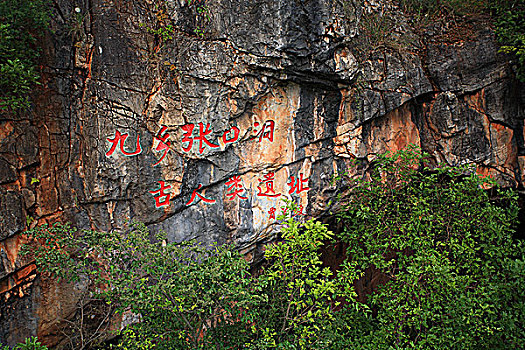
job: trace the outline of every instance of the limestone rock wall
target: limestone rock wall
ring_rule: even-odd
[[[301,215],[322,216],[330,210],[329,200],[338,192],[330,181],[334,174],[347,171],[350,159],[372,160],[377,153],[400,149],[411,143],[419,145],[438,161],[476,164],[479,173],[493,175],[506,186],[523,187],[525,156],[523,131],[524,99],[523,85],[513,79],[512,64],[498,50],[493,31],[482,22],[458,36],[459,30],[437,25],[416,33],[406,17],[390,1],[266,0],[167,0],[163,2],[148,0],[56,0],[53,7],[52,31],[45,36],[41,86],[33,94],[34,106],[30,111],[0,116],[0,343],[12,344],[36,333],[50,345],[60,342],[60,319],[73,315],[77,286],[53,285],[39,278],[31,261],[18,255],[23,239],[21,232],[29,226],[61,220],[95,230],[120,230],[131,219],[146,222],[151,229],[167,231],[169,239],[180,241],[195,238],[207,243],[234,241],[250,259],[258,259],[261,246],[277,228],[275,216],[282,213],[282,199],[292,199],[301,206]],[[373,34],[376,25],[381,35]]]

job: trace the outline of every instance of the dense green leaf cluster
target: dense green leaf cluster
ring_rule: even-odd
[[[354,185],[346,210],[338,215],[345,226],[340,238],[348,244],[348,261],[354,263],[361,273],[374,273],[385,281],[369,296],[365,304],[374,314],[368,320],[368,331],[353,338],[349,348],[368,349],[386,349],[391,347],[427,349],[516,349],[525,347],[524,250],[521,242],[515,242],[512,237],[518,211],[516,194],[510,190],[496,190],[494,180],[481,177],[465,168],[443,166],[431,169],[422,166],[422,155],[415,147],[393,154],[382,155],[374,162],[368,177],[351,179]],[[491,194],[483,189],[494,186]]]
[[[156,344],[156,349],[205,348],[212,337],[217,342],[234,342],[237,338],[235,329],[238,322],[245,324],[251,322],[250,315],[245,312],[248,304],[257,302],[258,297],[250,292],[247,264],[234,250],[226,246],[207,248],[192,242],[178,244],[168,243],[162,235],[153,238],[143,224],[137,224],[123,237],[116,232],[102,233],[87,231],[78,232],[67,225],[40,226],[30,232],[41,243],[34,251],[37,264],[52,275],[74,281],[90,275],[96,293],[115,306],[117,312],[138,315],[141,322],[134,324],[125,335],[119,348],[136,348],[137,342],[144,344],[149,342]],[[230,336],[226,339],[216,336],[219,331]]]
[[[36,67],[36,63],[39,53],[37,42],[43,31],[47,28],[49,16],[48,0],[1,0],[0,5],[0,110],[13,110],[28,107],[28,95],[32,87],[39,78]]]
[[[505,6],[499,6],[496,10],[498,15],[496,22],[496,32],[498,40],[502,46],[501,50],[506,53],[515,55],[517,62],[517,77],[520,81],[525,82],[525,0],[515,0],[513,1],[508,1]]]
[[[330,324],[336,296],[345,294],[327,268],[322,268],[318,250],[332,235],[325,225],[313,220],[301,224],[292,216],[282,218],[284,227],[282,231],[283,240],[267,247],[266,258],[274,262],[261,271],[257,278],[250,277],[248,264],[236,250],[229,246],[205,247],[194,242],[176,243],[166,241],[166,237],[161,234],[153,238],[143,224],[134,224],[131,230],[123,236],[117,232],[102,233],[91,231],[78,231],[68,225],[59,224],[39,226],[27,233],[38,243],[24,251],[33,253],[39,269],[57,278],[76,282],[89,277],[97,295],[114,306],[116,312],[136,316],[140,320],[122,333],[122,340],[116,348],[123,349],[229,349],[243,347],[250,349],[268,348],[305,349],[316,347],[324,333],[322,324]]]
[[[265,252],[265,257],[271,263],[254,282],[265,297],[265,303],[257,310],[256,322],[252,327],[254,334],[248,349],[325,349],[328,345],[327,332],[334,322],[335,309],[339,303],[337,298],[353,302],[355,294],[351,285],[339,276],[335,278],[329,268],[322,266],[319,251],[325,241],[333,239],[333,233],[318,221],[310,220],[305,223],[300,223],[292,216],[287,216],[281,234],[282,240],[268,246]],[[297,209],[291,203],[290,213]],[[353,280],[353,276],[346,276]]]
[[[153,237],[143,224],[134,224],[127,233],[78,231],[67,225],[39,226],[27,233],[37,240],[30,249],[40,270],[56,277],[79,281],[89,279],[97,299],[102,298],[118,312],[136,320],[121,332],[117,349],[456,349],[490,349],[525,348],[525,269],[523,244],[512,238],[518,210],[515,193],[510,190],[497,190],[493,180],[480,177],[466,167],[425,167],[425,154],[413,147],[395,154],[380,155],[362,176],[340,176],[334,181],[341,181],[348,190],[342,211],[337,214],[343,230],[336,236],[318,221],[299,222],[292,214],[279,219],[282,226],[279,239],[266,247],[265,256],[267,264],[254,274],[250,274],[248,264],[232,246],[205,247],[193,242],[180,243],[168,242],[163,234]],[[347,245],[346,260],[336,273],[323,266],[320,249],[326,242],[342,241]],[[356,296],[354,284],[372,274],[381,280],[367,295]],[[291,202],[289,213],[295,212]]]

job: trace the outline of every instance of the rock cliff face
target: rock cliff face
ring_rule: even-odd
[[[268,0],[169,0],[162,2],[147,0],[86,0],[82,2],[56,0],[53,8],[52,31],[46,36],[41,87],[33,92],[34,106],[30,111],[0,116],[0,343],[12,344],[36,333],[47,343],[56,344],[60,339],[61,318],[73,317],[77,286],[53,285],[38,278],[33,263],[17,254],[24,240],[20,233],[29,226],[58,220],[69,221],[82,228],[119,231],[129,219],[145,222],[152,230],[166,230],[170,239],[179,241],[195,238],[208,243],[235,241],[248,257],[256,260],[261,246],[275,230],[275,216],[282,213],[282,199],[292,199],[300,205],[302,215],[322,216],[330,210],[329,200],[338,190],[329,182],[334,174],[349,171],[349,160],[356,158],[371,161],[378,152],[401,149],[411,143],[421,146],[437,160],[451,164],[474,163],[481,174],[493,175],[505,186],[523,187],[525,164],[523,87],[513,78],[512,65],[499,51],[492,31],[480,21],[461,30],[438,24],[416,32],[407,17],[388,1]]]

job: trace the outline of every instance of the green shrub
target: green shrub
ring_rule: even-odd
[[[515,56],[517,60],[517,77],[520,81],[525,82],[525,2],[516,0],[517,1],[510,1],[504,6],[500,6],[496,8],[497,15],[496,24],[496,33],[498,41],[502,46],[501,51]]]
[[[340,238],[348,244],[348,262],[355,264],[360,272],[367,275],[373,272],[384,280],[367,298],[366,308],[373,310],[373,316],[361,317],[368,321],[367,332],[356,335],[352,340],[355,348],[482,349],[525,348],[525,278],[523,245],[512,238],[518,212],[516,193],[511,190],[497,190],[494,180],[480,177],[467,168],[442,166],[434,169],[423,167],[424,155],[415,147],[393,154],[381,155],[373,164],[368,179],[346,179],[354,184],[345,210],[337,216],[345,226]],[[492,188],[491,195],[484,189],[488,183]]]
[[[264,304],[260,304],[255,314],[258,321],[253,325],[254,337],[250,349],[325,349],[327,345],[327,332],[333,327],[335,308],[340,304],[336,299],[352,302],[355,295],[351,284],[340,275],[335,279],[329,268],[323,267],[319,251],[325,242],[333,239],[333,233],[326,226],[315,220],[309,220],[304,223],[297,221],[295,217],[289,216],[287,218],[281,217],[284,225],[280,235],[283,240],[267,246],[264,256],[270,263],[258,278],[256,283],[262,293],[267,296]],[[344,276],[352,282],[356,277],[349,273]],[[293,212],[295,208],[292,204],[289,211]]]
[[[149,232],[143,224],[137,224],[123,237],[117,233],[101,233],[90,231],[77,232],[67,225],[56,224],[51,227],[44,225],[27,232],[41,243],[33,250],[38,267],[56,277],[76,280],[89,275],[95,290],[107,303],[113,304],[117,312],[135,315],[142,321],[132,325],[124,335],[122,346],[138,346],[138,340],[142,344],[145,338],[156,345],[156,349],[206,348],[212,340],[219,341],[217,334],[229,334],[225,342],[235,341],[245,333],[249,331],[249,327],[238,327],[239,322],[244,326],[253,321],[246,311],[248,306],[255,305],[260,297],[250,292],[251,285],[246,262],[238,253],[227,246],[207,248],[194,242],[178,243],[166,242],[165,236],[159,235],[152,240]]]
[[[151,348],[160,349],[229,349],[241,346],[256,349],[281,347],[291,349],[311,349],[321,344],[326,328],[330,326],[336,295],[352,295],[352,288],[343,291],[339,282],[331,278],[330,269],[322,268],[318,250],[332,235],[323,224],[312,220],[300,224],[292,215],[283,218],[282,241],[267,247],[265,257],[274,262],[262,270],[256,279],[248,273],[248,265],[242,256],[230,246],[204,247],[194,242],[179,243],[167,242],[163,234],[153,238],[143,224],[135,224],[124,237],[117,233],[101,233],[90,231],[78,231],[68,225],[59,224],[38,226],[26,233],[36,241],[31,248],[26,247],[23,251],[33,254],[39,270],[55,278],[77,281],[89,275],[95,291],[119,312],[136,315],[140,321],[128,327],[122,334],[122,340],[116,348],[127,349]],[[296,208],[290,206],[290,214]]]
[[[24,343],[20,343],[16,345],[13,349],[14,350],[48,350],[48,348],[40,343],[37,338],[38,337],[30,337],[26,339]],[[9,346],[5,346],[1,348],[4,350],[9,350]]]
[[[49,12],[47,0],[1,0],[0,6],[0,111],[24,108],[29,106],[28,95],[32,87],[37,81],[39,77],[36,71],[36,61],[39,56],[39,50],[37,44],[37,40],[48,25]]]
[[[343,231],[336,236],[315,219],[302,222],[292,215],[294,208],[291,203],[288,217],[279,217],[282,228],[277,240],[265,248],[266,265],[253,275],[248,272],[248,264],[232,246],[204,247],[194,242],[178,243],[168,242],[163,234],[153,237],[143,224],[134,224],[127,233],[78,231],[67,225],[39,226],[27,233],[36,239],[31,249],[39,269],[55,277],[81,281],[90,278],[91,289],[119,312],[135,316],[136,321],[122,332],[117,349],[405,349],[488,349],[525,348],[525,269],[523,244],[512,238],[518,211],[515,191],[498,189],[493,180],[480,177],[467,167],[425,167],[425,155],[413,147],[397,153],[381,155],[371,164],[365,176],[338,178],[348,190],[343,210],[337,214]],[[325,243],[340,240],[347,245],[346,260],[335,274],[323,266],[319,250]],[[356,299],[354,282],[372,273],[382,279],[369,294]]]

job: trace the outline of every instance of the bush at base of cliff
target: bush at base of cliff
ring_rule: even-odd
[[[163,234],[153,237],[143,224],[137,224],[126,233],[79,232],[66,225],[42,226],[27,232],[39,242],[31,249],[39,269],[60,278],[91,280],[92,288],[118,311],[136,319],[122,334],[118,349],[378,349],[404,348],[425,349],[484,349],[525,348],[525,270],[523,245],[512,237],[518,209],[514,192],[498,190],[492,180],[480,177],[466,168],[441,167],[432,169],[424,167],[425,157],[417,148],[410,148],[395,154],[382,155],[368,167],[366,174],[357,178],[339,177],[343,188],[349,188],[345,209],[338,214],[344,230],[337,237],[322,224],[313,220],[302,223],[290,216],[281,218],[282,229],[279,240],[267,247],[265,254],[268,264],[257,274],[251,275],[242,256],[231,247],[203,247],[192,242],[181,244],[167,242]],[[347,259],[335,275],[321,265],[320,247],[330,240],[341,240],[347,244]],[[373,274],[379,282],[368,295],[363,295],[356,301],[353,287],[356,280]]]
[[[337,280],[333,280],[329,270],[322,267],[318,250],[331,235],[326,226],[313,220],[301,223],[290,215],[283,219],[282,240],[267,247],[265,255],[273,263],[263,269],[255,279],[248,273],[248,265],[239,252],[228,246],[205,247],[193,242],[179,243],[167,242],[165,236],[152,237],[144,224],[136,224],[124,235],[115,232],[103,233],[88,231],[79,232],[67,225],[40,226],[28,232],[37,243],[30,249],[40,270],[53,277],[75,281],[89,278],[94,291],[118,312],[135,316],[137,321],[129,326],[122,334],[120,343],[112,348],[123,349],[230,349],[241,348],[262,349],[279,347],[283,349],[315,349],[333,318],[332,313],[336,295],[344,294]],[[85,344],[77,343],[73,348],[84,348]]]
[[[413,147],[395,154],[382,155],[369,167],[368,180],[345,178],[354,186],[344,211],[338,215],[344,226],[341,239],[348,244],[348,262],[354,264],[362,274],[373,275],[382,280],[366,298],[363,308],[371,310],[368,315],[358,315],[363,331],[349,330],[347,347],[359,349],[413,348],[424,349],[525,349],[525,251],[522,243],[512,240],[518,212],[516,193],[510,190],[497,190],[494,181],[479,176],[467,168],[440,167],[432,169],[424,167],[425,155]],[[344,320],[348,315],[341,317],[342,326],[349,323]]]
[[[266,298],[264,303],[256,310],[256,321],[252,327],[253,333],[248,349],[327,349],[326,333],[333,327],[336,311],[340,299],[353,304],[355,295],[352,285],[357,276],[351,273],[335,276],[328,267],[323,267],[319,250],[325,242],[333,239],[333,233],[328,230],[326,226],[312,219],[302,224],[292,216],[287,216],[282,223],[284,225],[280,235],[282,240],[266,246],[265,257],[269,264],[257,278],[255,283]],[[288,211],[293,213],[295,208],[292,203]]]
[[[231,335],[226,341],[238,341],[248,330],[239,329],[238,324],[246,325],[253,321],[245,310],[258,302],[258,297],[250,292],[250,282],[247,264],[238,253],[226,246],[208,248],[192,242],[180,243],[166,242],[166,238],[160,234],[154,238],[143,224],[135,224],[125,235],[115,232],[103,233],[88,231],[79,232],[67,225],[57,224],[53,226],[41,226],[29,232],[39,243],[34,250],[36,262],[40,269],[55,277],[76,281],[89,276],[92,292],[113,306],[115,312],[135,317],[135,321],[123,335],[123,340],[119,348],[144,348],[148,341],[155,345],[155,349],[194,349],[205,348],[217,332],[221,331]]]
[[[28,96],[31,89],[39,78],[36,69],[36,60],[40,54],[37,45],[37,40],[48,25],[49,10],[47,0],[1,0],[0,5],[0,112],[6,110],[15,110],[29,106]]]

